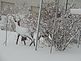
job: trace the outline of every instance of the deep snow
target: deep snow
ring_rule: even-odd
[[[3,43],[5,40],[5,31],[1,31],[0,29],[0,61],[81,61],[81,45],[78,49],[77,46],[78,45],[69,46],[65,51],[61,52],[57,51],[53,48],[53,51],[51,55],[50,52],[50,48],[49,47],[45,48],[38,48],[37,52],[36,50],[35,52],[35,47],[33,46],[29,47],[29,45],[28,47],[29,43],[28,41],[26,46],[23,45],[23,42],[19,42],[19,45],[17,45],[15,44],[17,35],[17,33],[13,32],[9,32],[8,30],[8,39],[7,46],[4,46]]]

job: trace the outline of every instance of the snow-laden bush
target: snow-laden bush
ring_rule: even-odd
[[[55,46],[56,50],[57,49],[61,51],[66,49],[65,48],[69,45],[67,44],[74,43],[73,39],[76,39],[76,45],[78,42],[78,45],[80,41],[79,37],[80,39],[80,33],[81,23],[80,25],[81,19],[79,15],[74,15],[70,14],[70,9],[71,8],[73,8],[74,6],[74,4],[70,6],[71,5],[69,5],[70,8],[68,8],[66,12],[65,11],[64,7],[60,5],[57,10],[59,11],[56,11],[56,6],[52,5],[51,6],[47,6],[49,5],[49,2],[46,6],[45,4],[43,8],[42,6],[41,14],[40,27],[40,31],[43,36],[47,36],[47,37],[46,41],[50,41],[53,46]],[[52,40],[48,40],[49,36],[48,38],[49,33],[51,35],[53,36],[51,36]],[[48,43],[49,45],[49,42]]]

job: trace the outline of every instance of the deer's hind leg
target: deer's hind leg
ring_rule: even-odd
[[[29,46],[31,46],[33,43],[35,47],[35,39],[33,39],[30,44]]]
[[[31,46],[33,44],[35,47],[35,41],[34,37],[31,41],[30,45],[28,46]],[[40,40],[41,36],[37,38],[39,39],[37,40]]]

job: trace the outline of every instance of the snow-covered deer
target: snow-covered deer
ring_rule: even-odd
[[[31,41],[30,45],[30,47],[33,43],[35,47],[35,36],[34,38],[35,32],[31,32],[28,28],[21,27],[20,24],[20,20],[16,20],[16,19],[13,15],[11,16],[10,16],[16,27],[16,29],[15,29],[17,34],[18,34],[16,42],[17,45],[18,43],[20,35],[22,37],[21,40],[22,42],[23,40],[25,46],[26,44],[25,39],[26,41],[28,37]]]

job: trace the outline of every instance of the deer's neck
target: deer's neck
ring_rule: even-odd
[[[18,26],[20,26],[20,21],[17,22]]]

